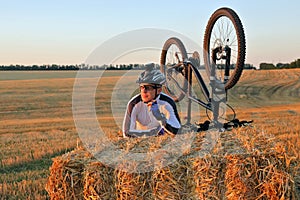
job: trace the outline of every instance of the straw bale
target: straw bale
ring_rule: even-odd
[[[293,176],[293,170],[291,171],[287,168],[286,164],[282,158],[280,154],[273,153],[275,154],[261,155],[251,155],[243,158],[243,164],[241,169],[239,173],[248,187],[248,189],[246,197],[254,196],[258,198],[277,199],[294,199],[293,197],[295,193],[295,188]]]
[[[88,165],[86,167],[84,175],[84,188],[83,195],[85,199],[116,199],[116,190],[114,186],[115,184],[115,180],[116,179],[110,178],[114,176],[114,169],[108,167],[99,162],[94,161],[96,162],[92,162]]]
[[[125,167],[128,169],[132,169],[128,171],[133,171],[136,166],[135,163],[131,163],[123,162],[125,163],[121,163],[115,171],[115,183],[116,193],[117,197],[116,198],[117,200],[132,199],[132,200],[139,199],[151,199],[152,194],[148,191],[150,191],[150,186],[148,182],[149,178],[151,178],[151,174],[147,173],[133,173],[126,171],[119,170]]]
[[[208,155],[202,158],[197,158],[193,159],[193,165],[195,189],[196,193],[197,193],[198,199],[219,199],[224,196],[225,190],[223,182],[224,178],[224,175],[223,170],[225,165],[225,161],[226,160],[215,157]]]
[[[195,185],[193,178],[193,171],[190,159],[180,159],[169,166],[155,170],[152,175],[152,180],[153,192],[155,199],[165,200],[166,199],[170,200],[179,199],[196,199]]]
[[[46,189],[52,199],[77,199],[82,197],[83,191],[83,182],[82,178],[85,168],[90,161],[91,163],[92,156],[88,152],[83,149],[79,149],[75,152],[67,153],[60,157],[53,158],[53,163],[50,169],[50,175],[45,189]]]
[[[78,149],[53,159],[53,163],[50,169],[50,174],[46,188],[51,199],[114,199],[119,200],[130,199],[192,199],[248,199],[299,199],[300,177],[300,163],[295,151],[287,151],[284,144],[272,137],[251,129],[236,130],[236,131],[221,133],[218,138],[213,134],[208,136],[204,133],[197,133],[190,146],[185,147],[186,143],[176,144],[184,152],[173,163],[162,166],[166,163],[156,163],[154,170],[142,171],[136,170],[141,164],[125,159],[114,168],[107,166],[94,158],[85,149]],[[121,139],[113,144],[126,152],[143,153],[155,152],[174,139],[170,136],[142,138]],[[208,142],[212,138],[216,138],[215,144]],[[181,138],[182,142],[189,137],[188,135]],[[150,159],[146,153],[145,160]],[[144,168],[150,167],[143,163]]]
[[[241,176],[241,174],[243,166],[243,160],[238,156],[234,155],[230,155],[226,157],[227,161],[225,177],[225,184],[227,189],[226,193],[226,197],[229,199],[247,199],[246,194],[247,190],[250,191]]]

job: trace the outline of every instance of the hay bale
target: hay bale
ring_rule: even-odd
[[[170,199],[276,199],[297,199],[299,183],[299,159],[291,152],[286,152],[283,144],[270,137],[264,139],[258,131],[251,130],[222,133],[210,153],[204,155],[201,148],[209,149],[206,141],[205,133],[197,133],[189,149],[184,151],[183,155],[169,165],[146,172],[134,172],[138,164],[133,162],[124,161],[115,169],[105,165],[94,158],[83,149],[77,149],[62,156],[55,158],[52,165],[46,189],[52,199]],[[153,152],[172,140],[169,136],[144,139],[139,138],[129,139],[122,139],[114,143],[118,148],[136,153],[147,152]],[[125,166],[128,171],[121,170]]]
[[[68,153],[64,154],[63,156],[57,157],[53,159],[53,163],[50,169],[50,175],[48,179],[48,182],[45,189],[46,189],[51,199],[78,199],[82,198],[83,194],[83,188],[84,184],[83,177],[83,173],[90,162],[92,162],[93,158],[90,153],[89,153],[83,149],[76,149],[78,150]]]
[[[151,177],[151,173],[132,173],[120,170],[115,170],[115,178],[116,182],[115,186],[116,190],[116,195],[117,195],[116,199],[120,200],[127,199],[133,199],[131,200],[140,199],[151,199],[152,195],[150,185],[148,181]],[[135,167],[134,163],[127,163],[125,162],[119,165],[117,169],[122,169],[124,166],[122,165],[126,165],[126,168],[129,169],[130,167],[134,168]]]
[[[113,178],[109,178],[114,176],[114,171],[113,169],[106,166],[99,162],[95,161],[86,166],[84,173],[84,178],[83,176],[84,182],[83,195],[84,199],[116,199],[116,188],[114,187],[115,183],[115,179]]]
[[[152,199],[158,199],[162,200],[169,199],[167,200],[182,199],[196,199],[195,184],[194,185],[192,164],[190,159],[180,159],[166,167],[153,171],[152,176],[151,183],[152,187],[152,191],[154,198]]]
[[[226,197],[229,199],[246,199],[246,192],[252,191],[247,186],[241,175],[240,175],[243,170],[243,161],[239,156],[235,155],[228,155],[230,156],[226,156],[227,161],[226,165],[225,174],[225,184],[227,189],[226,192]]]

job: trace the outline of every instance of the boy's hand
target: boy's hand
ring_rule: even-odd
[[[166,120],[165,115],[160,112],[157,102],[153,102],[150,109],[153,115],[157,120],[165,122]]]

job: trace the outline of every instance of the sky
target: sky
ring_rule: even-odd
[[[246,38],[246,63],[257,65],[262,62],[266,62],[276,64],[280,62],[289,63],[300,58],[300,28],[299,24],[300,14],[299,10],[300,0],[254,0],[250,1],[232,0],[190,0],[185,1],[161,0],[144,1],[140,0],[80,0],[12,0],[8,1],[0,0],[0,65],[19,64],[27,65],[38,64],[77,64],[84,63],[88,56],[100,45],[118,35],[135,30],[147,28],[164,29],[177,32],[190,38],[202,47],[204,33],[206,25],[211,14],[220,7],[229,7],[237,12],[244,26]],[[122,47],[122,41],[118,44]]]

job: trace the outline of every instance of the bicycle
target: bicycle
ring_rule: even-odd
[[[233,119],[235,119],[235,113],[233,108],[226,103],[227,99],[227,91],[233,87],[238,82],[243,70],[246,50],[244,29],[241,21],[236,12],[229,8],[224,7],[215,11],[210,17],[205,30],[203,45],[203,53],[205,70],[208,77],[211,90],[208,89],[198,69],[200,66],[200,56],[197,51],[193,52],[192,57],[189,57],[185,47],[179,39],[174,37],[170,38],[164,43],[160,60],[160,69],[165,75],[167,80],[163,91],[170,96],[177,102],[181,101],[184,97],[188,98],[187,121],[185,125],[191,125],[191,103],[195,102],[213,113],[213,119],[210,119],[214,125],[220,127],[223,125],[220,121],[220,104],[223,102],[233,110],[234,114]],[[205,101],[202,100],[192,95],[192,76],[193,74],[201,88]]]

